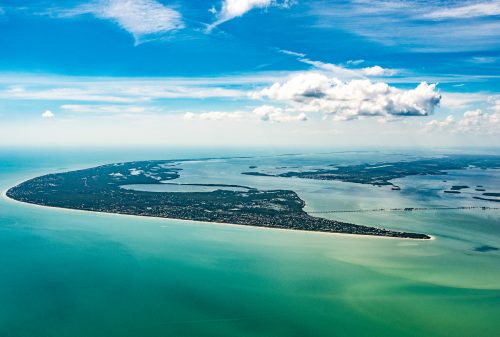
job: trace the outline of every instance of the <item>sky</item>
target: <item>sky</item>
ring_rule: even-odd
[[[500,1],[493,1],[313,0],[207,0],[203,1],[123,0],[58,1],[50,0],[0,0],[0,146],[196,146],[287,147],[378,147],[388,146],[443,147],[500,147]]]

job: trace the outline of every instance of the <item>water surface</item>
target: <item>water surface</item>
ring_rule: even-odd
[[[0,336],[48,336],[292,336],[498,336],[498,318],[500,314],[500,251],[477,251],[482,246],[500,247],[500,215],[498,211],[464,210],[405,212],[329,213],[323,215],[356,223],[432,234],[436,240],[420,241],[312,233],[85,212],[33,206],[2,198],[0,202]],[[234,184],[260,188],[291,188],[306,201],[308,211],[439,205],[483,205],[488,202],[473,199],[466,194],[444,196],[439,190],[447,184],[484,184],[491,191],[500,189],[496,172],[454,172],[445,179],[437,176],[407,177],[398,181],[402,191],[357,184],[240,175],[241,169],[253,165],[285,166],[311,164],[320,160],[326,163],[365,160],[359,154],[324,156],[267,157],[263,159],[236,159],[182,164],[180,183]],[[128,152],[104,151],[100,153],[73,153],[63,152],[0,154],[0,186],[3,191],[20,181],[36,175],[117,161],[180,158],[180,153],[132,151]],[[190,157],[204,154],[188,153]]]

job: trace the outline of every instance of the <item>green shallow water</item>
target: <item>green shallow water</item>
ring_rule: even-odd
[[[500,251],[477,252],[473,249],[480,245],[500,246],[500,220],[498,211],[463,211],[399,213],[361,213],[328,215],[364,224],[382,223],[388,227],[410,229],[432,234],[437,239],[430,241],[399,240],[287,231],[93,213],[32,206],[1,198],[0,203],[0,336],[274,336],[498,336],[500,311]],[[355,208],[366,205],[456,202],[450,199],[412,198],[376,189],[371,198],[362,187],[299,181],[289,181],[288,188],[296,188],[312,210],[330,209],[332,204]],[[81,158],[59,155],[46,162],[7,158],[2,163],[0,182],[2,190],[28,177],[65,168],[110,161],[109,156]],[[227,162],[185,172],[180,179],[197,177],[197,182],[233,183],[238,177],[229,174],[236,164]],[[253,186],[260,184],[246,177],[238,183]],[[409,185],[430,184],[424,180],[407,181]],[[261,183],[269,186],[280,182],[274,180]],[[127,160],[126,154],[116,160]],[[138,159],[131,154],[129,160]]]

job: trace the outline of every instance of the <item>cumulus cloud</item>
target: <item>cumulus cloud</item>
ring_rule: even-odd
[[[481,135],[482,134],[500,134],[500,103],[491,108],[491,113],[484,112],[480,109],[466,111],[460,119],[456,120],[450,115],[444,121],[433,120],[427,123],[422,131],[431,132],[440,132],[463,133],[468,133]]]
[[[459,132],[472,133],[479,133],[477,134],[486,133],[488,134],[493,133],[500,133],[500,112],[496,111],[490,113],[486,113],[479,109],[475,109],[477,110],[468,111],[464,113],[463,117],[457,124],[455,131]]]
[[[290,79],[284,82],[277,82],[267,88],[252,93],[252,98],[261,98],[266,97],[277,100],[284,100],[302,101],[308,98],[322,98],[331,86],[331,79],[324,75],[319,73],[312,72],[310,73],[305,73],[294,76]]]
[[[362,73],[367,76],[392,76],[396,74],[398,72],[394,69],[391,69],[383,68],[377,65],[370,67],[362,68]]]
[[[168,32],[184,28],[181,14],[175,9],[168,7],[157,1],[153,0],[97,0],[89,4],[83,5],[71,10],[59,11],[58,15],[61,17],[68,17],[86,14],[91,14],[98,18],[111,20],[133,35],[137,42],[145,36]]]
[[[458,129],[456,130],[468,132],[478,129],[484,123],[486,118],[488,118],[488,115],[483,113],[481,109],[475,109],[477,110],[466,111],[463,116],[463,117],[458,123]]]
[[[449,115],[445,120],[441,121],[436,120],[432,120],[429,122],[425,124],[425,126],[424,130],[427,131],[442,131],[455,124],[455,120],[453,116]]]
[[[183,115],[183,119],[189,121],[194,120],[196,117],[197,116],[193,113],[191,112],[187,112]]]
[[[253,109],[253,113],[257,115],[261,121],[270,122],[282,122],[303,121],[307,121],[307,117],[305,113],[301,113],[297,115],[293,115],[285,113],[282,108],[268,105],[264,105]]]
[[[40,115],[44,118],[51,118],[55,117],[54,113],[52,111],[48,110],[47,110]]]
[[[316,72],[309,72],[296,75],[284,82],[278,82],[264,89],[251,93],[251,98],[260,99],[266,98],[287,103],[293,106],[296,111],[309,112],[320,112],[326,115],[332,115],[339,120],[347,120],[365,116],[424,116],[432,114],[441,99],[441,95],[437,92],[435,84],[420,83],[415,89],[407,90],[399,89],[380,82],[376,83],[366,79],[358,80],[352,80],[345,82]]]
[[[295,2],[292,0],[284,0],[280,1],[276,0],[223,0],[221,8],[219,11],[215,11],[217,19],[218,20],[209,26],[209,30],[213,28],[222,23],[243,15],[253,9],[260,8],[276,7],[287,8]]]

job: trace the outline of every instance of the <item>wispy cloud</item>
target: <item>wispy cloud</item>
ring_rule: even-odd
[[[209,26],[209,30],[223,23],[238,17],[242,16],[253,9],[273,7],[287,8],[296,2],[293,0],[284,0],[280,1],[276,0],[223,0],[221,7],[218,11],[213,7],[212,13],[216,16],[217,20]]]
[[[86,101],[101,102],[124,103],[130,103],[136,101],[138,98],[126,97],[118,95],[113,95],[108,92],[96,88],[94,89],[90,89],[70,87],[54,88],[33,88],[33,89],[20,86],[14,86],[0,92],[0,98],[7,100],[37,100],[70,101]]]
[[[194,99],[217,98],[247,98],[247,91],[239,87],[244,86],[246,80],[243,76],[240,84],[237,79],[226,79],[222,78],[204,79],[157,79],[142,80],[136,79],[110,79],[72,78],[58,78],[53,82],[45,82],[42,77],[38,83],[37,78],[19,79],[13,79],[14,83],[8,84],[4,87],[0,86],[0,99],[7,100],[45,100],[69,102],[137,103],[165,99]],[[227,84],[234,80],[234,84]],[[250,77],[258,80],[255,76]]]
[[[329,73],[329,74],[343,79],[358,78],[363,77],[363,74],[360,72],[352,69],[346,68],[336,64],[322,62],[322,61],[313,60],[303,57],[299,58],[298,57],[298,61],[312,66],[314,69]]]
[[[208,112],[196,113],[190,112],[186,112],[183,116],[183,120],[193,121],[195,120],[210,121],[237,120],[242,119],[245,115],[245,113],[239,111],[233,112],[213,111]]]
[[[285,54],[302,58],[306,56],[306,54],[292,51],[288,50],[280,49],[278,49],[278,51],[284,54]]]
[[[127,105],[93,105],[71,104],[64,104],[59,107],[65,111],[75,113],[92,113],[115,114],[130,114],[145,113],[149,109],[143,106]]]
[[[469,62],[477,64],[489,64],[497,62],[500,60],[500,57],[488,56],[476,56],[469,59],[468,60]]]
[[[444,8],[440,8],[430,12],[422,15],[422,18],[438,20],[449,19],[467,19],[477,17],[491,16],[495,16],[500,15],[500,3],[497,1],[488,1],[486,2],[482,2],[470,4],[457,5],[447,6]]]
[[[353,65],[355,66],[361,64],[365,62],[366,61],[362,59],[359,59],[355,60],[348,60],[347,63],[349,65]]]
[[[264,122],[268,122],[277,123],[286,122],[307,121],[308,119],[305,113],[288,113],[284,108],[267,105],[262,105],[250,111],[225,111],[193,112],[187,112],[182,115],[183,120],[188,121],[234,121],[247,122],[253,120],[258,120]]]
[[[136,43],[140,43],[142,39],[154,35],[166,33],[184,28],[184,25],[181,13],[175,9],[167,6],[155,0],[99,0],[71,9],[58,10],[55,14],[60,17],[72,17],[86,14],[90,14],[100,19],[106,19],[114,22],[134,36]]]
[[[315,69],[329,74],[329,75],[337,77],[341,79],[348,79],[368,77],[382,77],[393,76],[399,72],[395,69],[384,68],[378,65],[362,68],[349,68],[342,65],[324,62],[308,58],[306,54],[302,53],[299,53],[287,50],[279,50],[281,53],[297,57],[297,61],[310,65]],[[346,62],[348,66],[355,66],[364,63],[364,60],[350,60]]]
[[[453,111],[460,110],[468,110],[475,109],[479,107],[484,107],[489,106],[500,100],[500,95],[484,92],[471,92],[461,93],[451,92],[447,92],[443,97],[441,101],[441,107],[449,109]]]
[[[464,2],[417,1],[373,0],[353,0],[339,2],[321,1],[310,3],[310,9],[309,14],[317,18],[316,27],[330,29],[343,29],[356,34],[387,45],[397,45],[402,48],[423,51],[460,51],[483,50],[494,47],[498,45],[498,32],[500,28],[500,21],[494,19],[499,13],[499,6],[497,1],[483,2],[472,4]],[[458,38],[450,39],[450,31]]]

